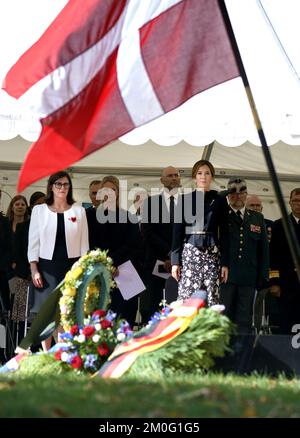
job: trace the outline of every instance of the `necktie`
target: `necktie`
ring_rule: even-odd
[[[242,214],[240,210],[237,210],[236,214],[237,214],[239,224],[241,225],[243,223]]]
[[[174,196],[170,196],[170,223],[173,224],[174,222]]]

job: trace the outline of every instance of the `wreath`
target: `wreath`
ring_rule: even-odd
[[[107,255],[107,251],[103,251],[97,249],[89,252],[83,256],[72,266],[71,270],[67,272],[64,282],[61,286],[60,290],[62,295],[59,302],[61,319],[61,324],[65,331],[69,331],[74,324],[83,325],[84,320],[87,316],[92,314],[97,309],[106,309],[109,302],[109,292],[111,288],[115,287],[115,283],[112,279],[112,274],[115,270],[112,259]]]

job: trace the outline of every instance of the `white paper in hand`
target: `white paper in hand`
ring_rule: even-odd
[[[114,279],[124,299],[127,300],[137,295],[146,289],[144,284],[136,270],[130,260],[118,266],[119,275],[116,277]]]

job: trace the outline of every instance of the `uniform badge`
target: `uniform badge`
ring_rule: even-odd
[[[253,232],[257,233],[261,233],[261,226],[252,224],[250,224],[250,231]]]

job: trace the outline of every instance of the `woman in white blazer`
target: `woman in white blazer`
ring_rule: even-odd
[[[60,171],[50,176],[48,182],[45,204],[38,205],[34,207],[32,212],[29,230],[28,257],[30,263],[32,280],[34,287],[34,302],[31,311],[37,313],[51,292],[62,280],[66,273],[77,260],[88,251],[89,247],[88,236],[88,229],[85,209],[80,206],[75,206],[72,191],[72,182],[68,173],[64,171]],[[46,352],[51,347],[51,337],[43,343],[43,348]]]

